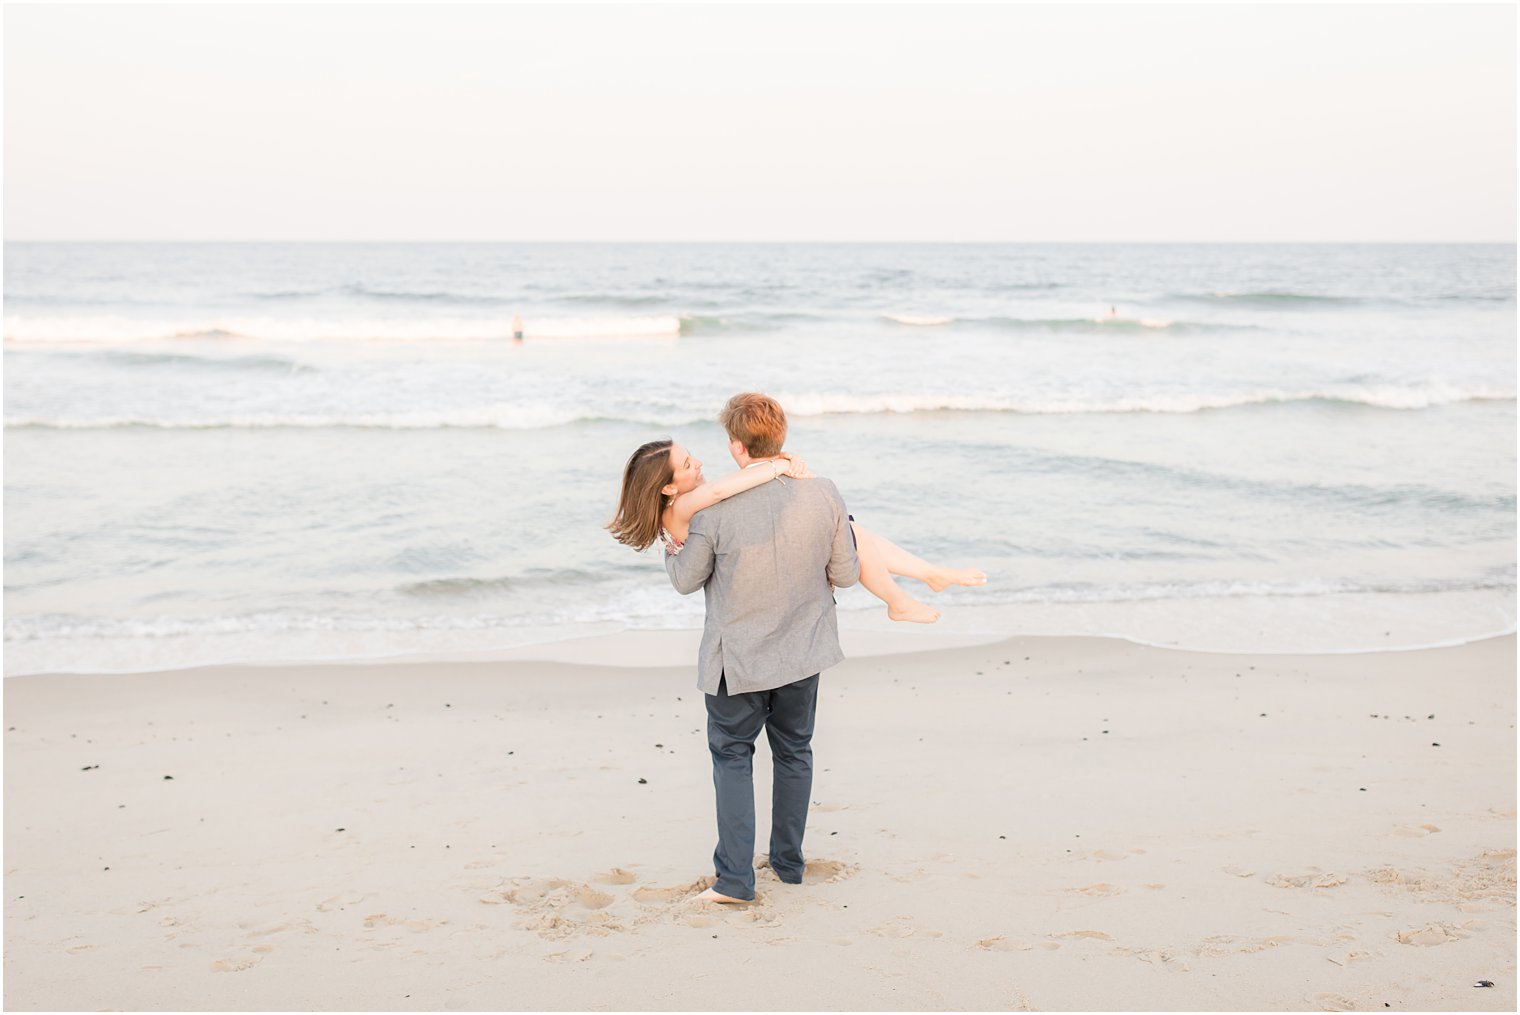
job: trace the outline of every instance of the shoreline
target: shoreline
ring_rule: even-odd
[[[48,674],[5,680],[6,1005],[7,1009],[706,1010],[723,1005],[711,967],[790,969],[734,1005],[758,1009],[1335,1010],[1513,1010],[1515,1003],[1515,636],[1452,647],[1386,654],[1261,656],[1194,653],[1094,638],[1026,638],[907,654],[854,657],[823,675],[804,885],[781,885],[762,867],[756,904],[724,910],[693,901],[710,873],[712,789],[694,668],[521,661],[215,668],[129,675]],[[757,779],[758,853],[764,852],[769,795],[765,775]],[[762,737],[755,767],[769,770]]]
[[[447,666],[458,664],[509,663],[579,664],[637,670],[679,668],[696,658],[702,630],[657,630],[629,629],[603,634],[587,634],[496,649],[445,655],[399,652],[388,654],[193,663],[153,669],[100,670],[66,669],[5,674],[3,680],[49,677],[127,677],[201,670],[323,668],[418,665]],[[904,635],[901,642],[869,632],[840,630],[847,660],[920,655],[956,649],[995,646],[1007,640],[1112,642],[1139,648],[1199,655],[1261,657],[1391,655],[1455,648],[1517,637],[1517,628],[1504,631],[1419,645],[1296,651],[1226,651],[1155,643],[1119,634],[1079,634],[1063,633],[1028,635],[940,635],[927,644],[923,635]],[[629,657],[637,649],[639,657]]]
[[[695,658],[702,627],[642,628],[605,623],[541,626],[548,633],[517,644],[501,644],[505,629],[418,631],[409,637],[418,644],[367,650],[363,646],[387,639],[384,632],[288,632],[281,650],[273,652],[256,641],[218,646],[230,659],[194,657],[172,662],[160,658],[165,645],[190,635],[114,639],[140,653],[111,665],[82,668],[23,661],[25,669],[13,670],[13,659],[44,647],[48,640],[7,643],[5,679],[53,673],[133,674],[229,666],[338,666],[356,664],[567,661],[645,667],[677,666]],[[1306,631],[1294,625],[1292,616],[1273,616],[1271,601],[1229,605],[1260,616],[1264,630],[1294,630],[1300,644],[1245,645],[1243,633],[1229,640],[1242,643],[1231,646],[1182,643],[1206,622],[1196,617],[1168,629],[1154,621],[1176,611],[1176,602],[1161,600],[1128,604],[1130,625],[1156,632],[1149,638],[1111,630],[1062,606],[977,606],[958,601],[933,625],[891,623],[876,609],[840,609],[840,638],[847,657],[876,657],[993,644],[1008,638],[1093,638],[1164,650],[1226,655],[1350,655],[1421,651],[1469,644],[1516,635],[1512,598],[1488,605],[1506,625],[1497,630],[1479,629],[1449,637],[1400,627],[1420,606],[1413,603],[1377,626],[1399,629],[1399,639],[1391,644],[1324,644],[1326,638],[1343,639],[1345,635]],[[345,651],[300,650],[296,645],[314,645],[323,638],[336,640]]]

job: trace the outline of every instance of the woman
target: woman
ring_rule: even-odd
[[[781,459],[743,470],[708,484],[702,475],[702,463],[681,446],[668,439],[648,442],[633,453],[624,470],[619,504],[614,519],[606,526],[617,540],[641,552],[659,538],[669,553],[678,553],[687,536],[695,513],[727,498],[784,476],[800,479],[813,478],[802,458],[782,452]],[[941,567],[926,562],[852,521],[861,571],[861,584],[887,605],[890,620],[933,624],[940,616],[939,611],[912,598],[892,580],[892,575],[919,579],[937,593],[950,585],[976,586],[986,584],[986,575],[979,570]]]

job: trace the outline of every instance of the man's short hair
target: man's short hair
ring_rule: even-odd
[[[730,439],[741,443],[751,458],[768,458],[779,454],[784,445],[787,429],[786,415],[777,401],[767,396],[757,393],[740,393],[729,399],[718,417]]]

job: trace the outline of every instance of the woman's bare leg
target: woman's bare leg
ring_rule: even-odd
[[[933,624],[939,618],[940,612],[914,599],[893,581],[885,560],[884,547],[891,544],[858,525],[851,523],[854,527],[858,557],[860,562],[860,584],[887,605],[890,620]]]
[[[888,540],[852,522],[858,543],[865,537],[872,541],[874,550],[890,574],[917,579],[926,583],[936,593],[953,584],[967,586],[978,586],[987,584],[987,577],[982,571],[971,568],[958,569],[934,565],[910,553]]]

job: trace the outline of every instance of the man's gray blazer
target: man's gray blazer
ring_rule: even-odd
[[[666,569],[676,590],[684,595],[705,588],[706,617],[699,658],[698,688],[715,695],[724,677],[728,694],[768,690],[804,679],[842,661],[832,587],[853,586],[859,579],[859,562],[844,502],[833,482],[824,478],[799,480],[783,477],[717,503],[695,514],[682,550],[665,556]]]

